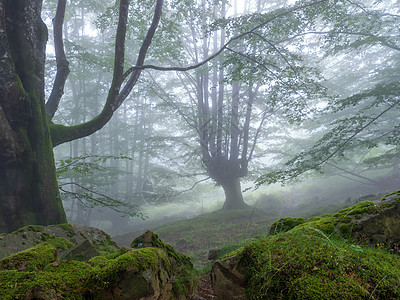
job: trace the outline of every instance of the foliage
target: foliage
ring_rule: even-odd
[[[144,218],[143,214],[137,211],[137,206],[111,197],[94,190],[91,186],[93,181],[106,177],[105,174],[109,173],[112,169],[112,168],[104,166],[104,163],[111,159],[115,160],[126,159],[131,160],[131,158],[122,155],[118,156],[106,155],[90,155],[86,154],[78,157],[72,157],[59,160],[57,164],[57,174],[59,181],[59,187],[65,199],[71,198],[78,199],[84,207],[95,207],[97,206],[108,207],[118,212],[121,212],[132,217],[139,217]],[[74,184],[78,185],[81,191],[75,192],[70,191],[64,188],[67,185],[74,185]],[[68,178],[80,178],[81,185],[73,182],[75,181],[66,182],[64,181]],[[101,182],[96,184],[98,185],[106,184]],[[89,184],[85,184],[85,181],[89,181]],[[93,180],[88,180],[89,177]]]
[[[308,47],[308,51],[318,59],[313,59],[307,54],[305,60],[316,62],[325,78],[330,78],[322,83],[327,89],[327,97],[320,101],[322,108],[312,116],[315,122],[306,124],[303,128],[309,133],[306,141],[299,141],[292,156],[285,159],[285,163],[274,170],[263,175],[257,181],[257,185],[279,182],[286,182],[312,170],[323,172],[329,169],[328,161],[341,162],[354,159],[360,161],[368,168],[377,160],[365,160],[359,155],[359,151],[367,152],[372,149],[377,149],[382,154],[377,157],[382,165],[390,166],[393,162],[398,165],[394,156],[398,145],[398,129],[397,118],[399,107],[398,62],[398,11],[390,1],[368,1],[343,1],[325,2],[320,5],[311,6],[299,13],[309,18],[309,28],[302,33],[293,35],[287,42],[296,42],[300,52]],[[370,63],[377,57],[381,58],[375,63]],[[307,2],[299,1],[299,5]]]

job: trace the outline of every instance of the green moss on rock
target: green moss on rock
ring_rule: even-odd
[[[285,232],[292,229],[297,226],[306,222],[307,221],[303,218],[296,218],[286,217],[280,219],[272,224],[270,230],[270,234],[276,234],[281,232]]]
[[[12,270],[29,271],[40,270],[44,268],[47,264],[56,260],[57,258],[57,250],[51,243],[44,242],[34,247],[17,253],[4,259],[0,260],[0,268],[3,270]]]
[[[255,241],[245,246],[239,254],[239,267],[245,276],[250,298],[258,299],[277,299],[284,295],[284,299],[400,299],[400,268],[400,257],[381,250],[354,245],[346,242],[342,239],[335,237],[329,237],[322,231],[306,226],[298,226],[291,231]]]
[[[0,261],[0,299],[22,299],[47,294],[58,299],[83,299],[102,298],[112,299],[114,293],[123,293],[127,299],[137,299],[147,296],[160,290],[167,295],[167,299],[184,299],[191,294],[194,284],[194,270],[188,264],[182,265],[177,262],[180,256],[172,247],[158,240],[156,241],[158,245],[163,245],[163,248],[150,247],[131,250],[115,250],[114,258],[99,256],[94,257],[87,262],[61,259],[57,259],[57,249],[69,248],[72,243],[64,238],[49,236],[47,242],[43,242],[32,248],[19,252]]]

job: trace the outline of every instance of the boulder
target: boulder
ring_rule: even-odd
[[[99,229],[83,225],[63,224],[58,225],[45,226],[33,225],[23,227],[12,233],[0,235],[0,259],[11,255],[18,252],[32,247],[44,241],[51,243],[56,246],[60,250],[66,250],[74,246],[78,245],[87,240],[98,250],[108,249],[111,248],[115,250],[119,249],[116,243],[112,241],[109,235]]]
[[[24,300],[52,300],[61,299],[63,298],[59,295],[57,295],[56,291],[53,289],[46,289],[40,286],[36,286],[36,287],[26,293]]]
[[[216,262],[213,266],[211,273],[211,280],[215,295],[217,295],[218,299],[230,300],[233,299],[248,299],[246,294],[245,287],[244,275],[237,269],[238,261],[237,256],[235,255]]]
[[[375,245],[382,243],[386,243],[386,246],[393,247],[397,249],[400,244],[400,196],[395,197],[390,197],[390,200],[383,201],[381,205],[376,205],[374,210],[369,213],[363,214],[358,220],[354,220],[354,225],[352,229],[352,232],[355,238],[369,243]]]
[[[138,299],[142,300],[151,299],[163,300],[176,299],[187,299],[193,290],[193,281],[190,280],[193,270],[193,266],[189,258],[184,255],[178,253],[168,244],[166,244],[159,239],[157,234],[149,230],[134,240],[131,244],[131,248],[126,248],[126,253],[118,257],[110,264],[92,278],[88,285],[96,287],[92,292],[91,297],[95,299]],[[101,283],[107,282],[106,287]]]
[[[87,261],[96,256],[100,256],[100,254],[96,249],[88,240],[84,240],[84,241],[70,249],[65,253],[62,255],[60,255],[60,259],[61,258],[72,260],[83,261]]]
[[[149,247],[153,246],[153,242],[152,240],[154,233],[153,231],[149,230],[148,229],[145,233],[138,237],[134,239],[130,245],[130,247],[134,248],[138,248]]]
[[[175,299],[179,299],[180,295],[173,295],[173,278],[178,266],[171,263],[170,259],[163,250],[152,248],[145,248],[141,249],[136,249],[124,254],[117,258],[113,262],[90,279],[88,285],[94,287],[91,291],[91,298],[96,299],[144,299],[156,299],[160,300]],[[185,299],[183,294],[180,299]],[[102,282],[107,282],[106,286]]]
[[[180,300],[189,299],[193,292],[195,271],[189,258],[176,252],[171,246],[160,241],[157,234],[151,233],[151,246],[136,249],[126,248],[104,256],[96,256],[105,251],[97,251],[88,239],[71,249],[63,258],[58,257],[59,249],[49,242],[43,242],[31,248],[19,252],[0,260],[0,299],[38,299],[42,300],[53,299],[126,299],[139,300],[151,299],[164,300],[175,299]],[[56,238],[67,241],[60,237]]]

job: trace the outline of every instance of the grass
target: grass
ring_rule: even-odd
[[[221,249],[225,247],[236,247],[236,245],[244,243],[243,241],[258,235],[268,234],[271,223],[276,220],[276,216],[269,216],[263,211],[259,210],[247,209],[248,210],[226,211],[219,211],[199,216],[189,220],[183,220],[157,227],[151,229],[159,235],[160,239],[172,245],[177,251],[189,256],[195,265],[199,268],[210,263],[207,258],[209,249]],[[129,245],[132,240],[144,232],[136,232],[122,236],[118,240],[120,246],[125,245]]]

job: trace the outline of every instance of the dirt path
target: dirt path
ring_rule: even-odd
[[[200,280],[197,286],[197,291],[196,295],[191,298],[191,300],[205,300],[216,299],[216,297],[212,288],[211,282],[211,278],[209,274],[205,274]]]

